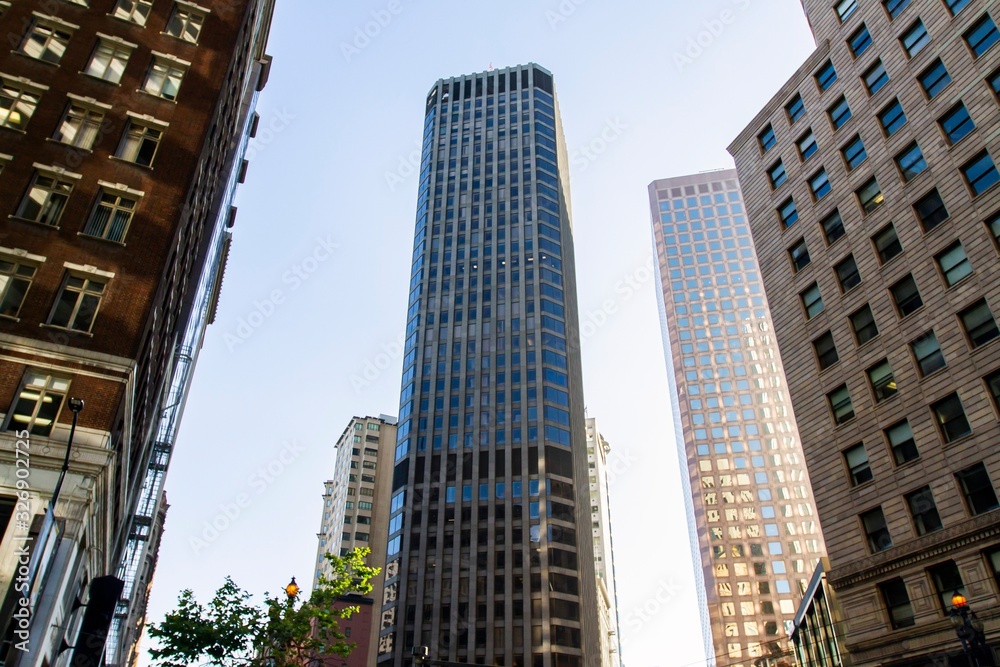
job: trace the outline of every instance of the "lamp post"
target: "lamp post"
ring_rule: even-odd
[[[291,605],[296,600],[298,595],[300,591],[300,587],[296,583],[295,577],[292,577],[290,583],[283,589],[288,597],[288,601]]]
[[[952,623],[960,640],[971,667],[996,667],[992,652],[986,642],[983,623],[969,606],[967,598],[956,590],[952,598],[952,608],[950,615]]]
[[[64,479],[69,467],[72,446],[79,415],[84,407],[84,401],[79,398],[70,398],[68,402],[68,406],[71,411],[73,416],[64,460],[57,483],[55,487],[50,505],[53,511],[58,500]]]

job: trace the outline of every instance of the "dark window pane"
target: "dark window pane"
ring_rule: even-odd
[[[881,263],[887,262],[902,253],[903,249],[896,233],[894,226],[891,224],[873,237],[874,243]]]
[[[930,486],[925,486],[905,496],[918,536],[939,530],[943,527]]]
[[[988,473],[983,463],[979,463],[960,472],[956,475],[971,513],[977,515],[1000,507],[995,490]]]
[[[879,335],[876,323],[869,305],[866,305],[851,315],[850,318],[858,345],[862,345],[872,339]]]
[[[946,442],[950,442],[966,436],[972,433],[971,427],[967,419],[960,399],[957,393],[953,393],[932,405],[932,411],[939,426],[943,437]]]
[[[922,226],[925,232],[929,232],[949,217],[949,215],[937,189],[934,189],[919,200],[914,206],[914,211]]]
[[[905,317],[920,308],[923,304],[916,284],[911,275],[908,276],[890,288],[897,310],[901,317]]]
[[[838,361],[839,357],[832,334],[829,330],[813,342],[814,347],[819,363],[821,370],[824,370]]]

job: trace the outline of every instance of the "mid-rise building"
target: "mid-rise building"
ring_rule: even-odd
[[[205,326],[213,319],[235,214],[233,195],[245,171],[244,148],[256,125],[254,107],[270,68],[265,50],[274,0],[42,0],[35,2],[0,2],[0,28],[10,46],[0,56],[0,211],[5,218],[0,250],[0,550],[0,663],[25,665],[126,664],[138,628],[163,482]],[[16,581],[22,544],[30,550],[27,591]],[[32,610],[27,626],[12,614],[24,607]]]
[[[392,460],[396,443],[396,427],[394,418],[383,415],[379,417],[353,417],[335,446],[336,457],[334,477],[324,484],[323,512],[318,540],[314,588],[318,587],[320,578],[334,576],[325,554],[345,555],[356,547],[369,548],[371,552],[366,561],[367,565],[384,569],[392,475]],[[362,606],[364,613],[352,621],[341,621],[342,631],[351,633],[350,641],[358,645],[346,661],[349,667],[366,667],[375,663],[378,634],[378,625],[372,622],[373,609],[380,608],[383,595],[383,575],[372,579],[373,590],[365,596],[351,595],[349,604]],[[362,604],[357,600],[368,600]]]
[[[669,387],[679,456],[692,544],[704,644],[709,662],[730,667],[773,666],[792,652],[787,638],[801,597],[824,548],[775,334],[735,171],[725,170],[654,181],[649,187],[653,232],[661,288],[658,292]]]
[[[596,418],[587,418],[587,451],[590,474],[589,480],[592,530],[593,534],[595,567],[597,579],[601,650],[601,667],[620,667],[622,662],[620,633],[615,574],[610,505],[608,458],[611,452],[611,446],[598,429]]]
[[[432,659],[516,667],[578,667],[599,664],[600,640],[583,395],[568,161],[552,74],[533,64],[438,80],[426,96],[421,161],[385,581],[387,602],[381,611],[379,665],[409,665],[414,647],[425,647]]]
[[[844,621],[838,633],[856,666],[967,664],[950,619],[953,593],[960,592],[985,621],[988,641],[1000,641],[1000,506],[996,490],[1000,475],[1000,350],[999,173],[994,160],[1000,157],[1000,54],[997,6],[981,0],[805,0],[804,5],[818,48],[729,147],[737,166],[801,434],[831,563],[825,577],[842,605]]]

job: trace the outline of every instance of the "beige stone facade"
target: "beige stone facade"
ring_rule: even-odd
[[[996,641],[1000,528],[996,484],[1000,479],[998,400],[1000,281],[995,215],[1000,209],[1000,177],[992,163],[1000,154],[996,75],[1000,69],[1000,35],[992,21],[1000,18],[1000,6],[983,0],[817,1],[803,2],[818,43],[817,50],[730,146],[737,165],[762,272],[832,567],[827,578],[836,590],[846,619],[838,631],[857,666],[928,664],[928,660],[960,660],[961,646],[948,618],[953,590],[962,590]]]

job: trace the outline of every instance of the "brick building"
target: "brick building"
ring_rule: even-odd
[[[950,617],[953,592],[963,592],[985,623],[988,640],[1000,640],[1000,507],[996,490],[1000,475],[1000,342],[999,188],[995,158],[999,157],[1000,15],[996,3],[979,0],[806,0],[803,4],[818,45],[814,53],[729,147],[736,161],[830,559],[827,577],[845,613],[837,634],[856,665],[967,664]]]
[[[146,559],[162,484],[204,327],[212,318],[234,218],[233,194],[244,172],[243,151],[255,125],[254,104],[270,69],[265,47],[274,0],[51,0],[0,4],[0,30],[11,46],[0,55],[0,211],[5,217],[0,238],[0,520],[1,660],[4,664],[55,665],[102,654],[107,624],[89,620],[113,609],[107,664],[122,664],[128,655],[121,631],[131,615],[136,578]],[[53,513],[47,513],[71,435],[70,397],[85,401],[73,437],[69,468]],[[31,536],[30,592],[23,595],[13,583],[20,545]],[[31,454],[26,483],[18,488],[18,448]],[[26,629],[12,621],[13,612],[26,603],[33,613]],[[56,654],[62,640],[76,649]],[[86,611],[73,606],[76,598],[90,604]],[[31,638],[19,647],[19,628]]]

